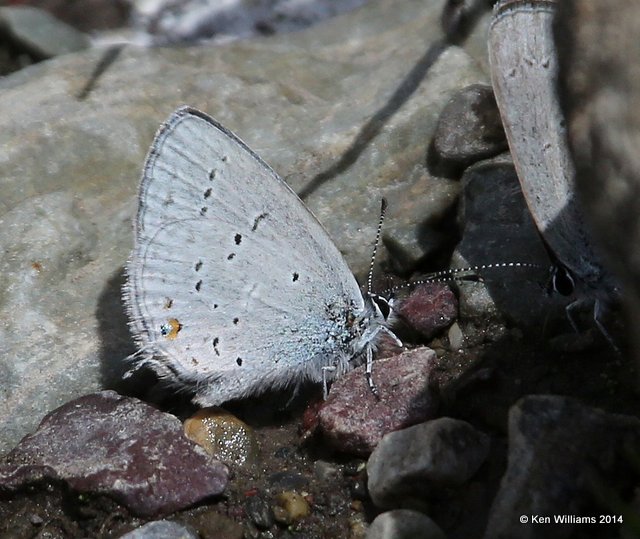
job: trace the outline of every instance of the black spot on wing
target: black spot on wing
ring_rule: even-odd
[[[268,215],[266,212],[264,212],[260,214],[254,219],[253,227],[252,225],[252,231],[256,231],[258,226],[261,221],[265,219]]]

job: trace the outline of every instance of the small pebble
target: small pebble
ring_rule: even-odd
[[[339,493],[331,491],[326,492],[317,495],[314,502],[314,509],[326,516],[331,517],[338,515],[344,508],[343,498]]]
[[[314,473],[317,479],[321,481],[327,481],[334,482],[340,478],[342,474],[340,469],[337,465],[323,460],[319,460],[314,463]]]
[[[121,536],[120,539],[198,539],[199,535],[193,528],[173,521],[165,520],[159,520],[146,523],[142,526],[131,531]]]
[[[438,173],[452,177],[456,177],[467,167],[474,163],[497,155],[507,148],[506,137],[491,85],[474,84],[460,90],[454,94],[442,110],[433,137],[430,152],[430,163],[435,166]]]
[[[367,530],[367,525],[362,514],[354,514],[349,519],[349,539],[365,539]]]
[[[288,525],[309,516],[310,512],[310,506],[304,496],[293,491],[286,491],[276,495],[276,504],[273,509],[274,514],[279,523]]]
[[[354,460],[356,461],[351,461],[346,464],[343,469],[344,476],[355,476],[359,474],[366,469],[366,461],[362,460]]]
[[[258,450],[258,445],[253,429],[239,419],[222,408],[213,407],[201,409],[184,422],[184,430],[187,437],[202,447],[211,455],[228,465],[234,466],[244,466],[252,464],[257,460]]]
[[[398,431],[390,433],[383,438],[370,457],[367,465],[368,489],[373,503],[380,508],[418,507],[425,506],[427,497],[439,496],[448,487],[459,487],[469,481],[487,458],[490,448],[490,438],[464,421],[452,418],[443,417]]]
[[[412,510],[401,509],[379,514],[371,524],[366,535],[366,539],[446,539],[444,532],[437,526],[433,520],[426,515]]]
[[[309,479],[299,473],[287,471],[281,471],[270,475],[268,478],[268,482],[272,490],[302,490],[308,487]]]
[[[259,494],[248,497],[245,502],[245,511],[248,518],[260,529],[265,530],[270,528],[274,523],[274,515],[268,501]]]
[[[43,524],[44,520],[41,515],[33,513],[29,516],[29,520],[31,524],[35,526],[39,526]]]
[[[463,349],[464,341],[464,336],[460,327],[458,323],[454,322],[449,329],[448,333],[449,347],[451,351],[458,351]]]
[[[426,343],[440,332],[447,328],[457,318],[458,303],[454,293],[447,284],[434,282],[435,283],[425,283],[416,287],[399,306],[398,314],[407,325],[424,338]]]

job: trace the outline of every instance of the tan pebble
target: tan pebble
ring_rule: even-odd
[[[274,515],[279,522],[286,524],[290,524],[306,517],[310,514],[310,506],[304,496],[293,491],[285,491],[275,496],[276,504],[273,508]]]
[[[211,455],[230,466],[245,466],[255,462],[258,452],[258,446],[253,430],[245,423],[225,410],[217,407],[201,409],[184,422],[184,432],[187,437],[202,447]]]
[[[352,515],[349,519],[349,539],[365,539],[367,530],[367,525],[362,514]]]

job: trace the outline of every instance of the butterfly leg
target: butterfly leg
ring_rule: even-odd
[[[573,329],[575,333],[580,333],[580,330],[576,322],[573,314],[575,310],[579,308],[584,302],[580,300],[576,300],[566,305],[565,311],[567,318]]]
[[[327,376],[327,372],[332,372],[336,371],[337,367],[335,366],[329,365],[331,366],[323,366],[322,369],[323,396],[323,399],[326,400],[328,396],[329,391],[328,390]]]
[[[372,393],[379,399],[380,398],[378,390],[373,380],[372,376],[373,354],[373,349],[371,346],[367,346],[366,351],[366,369],[365,374],[368,386]],[[372,338],[372,342],[381,331],[387,333],[394,341],[397,346],[402,347],[403,345],[401,340],[388,328],[384,326],[382,326],[377,329]]]
[[[594,307],[594,321],[596,325],[602,334],[607,340],[613,349],[617,354],[621,353],[613,338],[603,323],[602,316],[606,314],[607,310],[607,307],[605,303],[598,299],[595,300]]]
[[[378,390],[373,380],[372,375],[373,355],[373,351],[371,347],[367,345],[366,352],[366,368],[365,375],[369,388],[373,394],[377,399],[380,399]]]
[[[382,327],[381,330],[385,332],[394,342],[398,347],[403,347],[403,343],[402,342],[390,329],[386,327]]]

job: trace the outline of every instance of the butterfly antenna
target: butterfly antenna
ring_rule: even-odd
[[[367,291],[370,295],[372,291],[373,274],[374,265],[379,243],[380,240],[382,227],[387,207],[387,202],[385,198],[382,198],[380,215],[373,250],[371,258],[370,265],[367,282]]]
[[[536,263],[518,262],[506,262],[502,263],[496,263],[444,270],[432,273],[421,279],[390,288],[380,294],[387,295],[403,289],[417,286],[421,284],[441,282],[445,282],[471,280],[482,280],[482,277],[478,275],[478,272],[493,269],[516,268],[539,269],[548,269],[547,267]],[[468,272],[471,275],[460,275]]]

